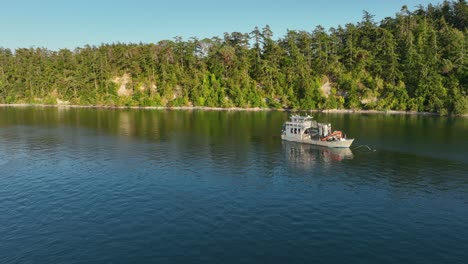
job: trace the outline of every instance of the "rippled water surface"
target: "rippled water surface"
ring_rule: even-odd
[[[0,263],[343,263],[468,263],[468,119],[418,116],[328,114],[313,114],[316,119],[326,122],[356,138],[355,147],[368,144],[375,152],[362,147],[349,150],[336,150],[283,142],[279,138],[282,123],[289,117],[287,112],[237,112],[158,110],[127,110],[36,108],[0,108]]]

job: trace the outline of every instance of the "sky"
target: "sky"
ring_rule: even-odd
[[[201,39],[216,36],[223,36],[224,32],[251,32],[257,25],[260,29],[269,24],[274,34],[274,38],[283,37],[288,30],[298,30],[313,31],[318,24],[326,29],[360,21],[364,9],[374,16],[377,22],[386,17],[394,17],[404,4],[414,11],[418,5],[437,4],[441,2],[434,0],[277,0],[197,0],[193,1],[183,0],[126,0],[80,0],[76,1],[62,0],[0,0],[0,47],[12,49],[35,47],[43,47],[53,50],[64,48],[72,49],[86,45],[99,45],[103,43],[155,43],[179,36],[186,40],[192,37]]]

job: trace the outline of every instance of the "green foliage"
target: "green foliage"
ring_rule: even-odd
[[[461,115],[466,114],[468,113],[468,96],[462,94],[459,89],[453,89],[452,92],[451,100],[449,110],[453,113],[457,115]]]
[[[0,103],[35,103],[56,104],[58,99],[73,104],[123,106],[193,106],[228,107],[259,107],[305,109],[333,109],[337,108],[428,111],[443,114],[467,114],[468,72],[468,7],[465,0],[445,1],[439,5],[420,6],[412,13],[406,6],[393,18],[386,18],[379,23],[374,20],[374,16],[364,10],[361,22],[327,30],[318,25],[312,32],[290,30],[282,37],[274,40],[272,29],[267,25],[261,29],[257,27],[249,34],[237,32],[225,33],[223,37],[199,40],[195,38],[185,41],[178,37],[173,41],[166,40],[153,44],[104,44],[98,47],[86,46],[72,51],[67,49],[52,51],[42,48],[19,48],[13,52],[8,49],[0,48]],[[331,94],[324,95],[320,86],[329,81],[332,87]],[[118,90],[125,85],[124,95]]]

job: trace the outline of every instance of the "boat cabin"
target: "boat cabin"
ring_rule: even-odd
[[[289,137],[299,136],[305,133],[309,134],[308,128],[312,127],[312,126],[314,122],[316,123],[311,116],[301,116],[293,115],[295,116],[291,116],[291,121],[285,122],[283,130],[283,134]]]
[[[301,116],[295,115],[291,117],[291,121],[285,122],[283,129],[283,135],[287,137],[294,138],[311,138],[315,137],[320,138],[329,136],[332,132],[331,128],[331,124],[327,124],[319,123],[310,116]]]

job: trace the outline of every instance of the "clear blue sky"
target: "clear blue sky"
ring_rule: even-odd
[[[19,47],[44,47],[56,50],[62,48],[72,49],[86,44],[97,45],[102,43],[123,42],[142,43],[155,42],[180,36],[185,40],[194,36],[200,38],[222,36],[224,32],[251,32],[256,25],[261,28],[268,23],[274,33],[274,37],[282,37],[287,29],[312,31],[317,25],[323,25],[326,29],[351,22],[361,21],[363,9],[375,15],[375,20],[379,21],[385,17],[395,15],[405,3],[412,10],[420,4],[425,6],[429,3],[437,4],[441,1],[419,0],[284,0],[279,1],[271,0],[198,0],[193,1],[179,0],[152,1],[148,0],[93,0],[80,0],[76,1],[62,0],[0,0],[0,47],[15,49]]]

